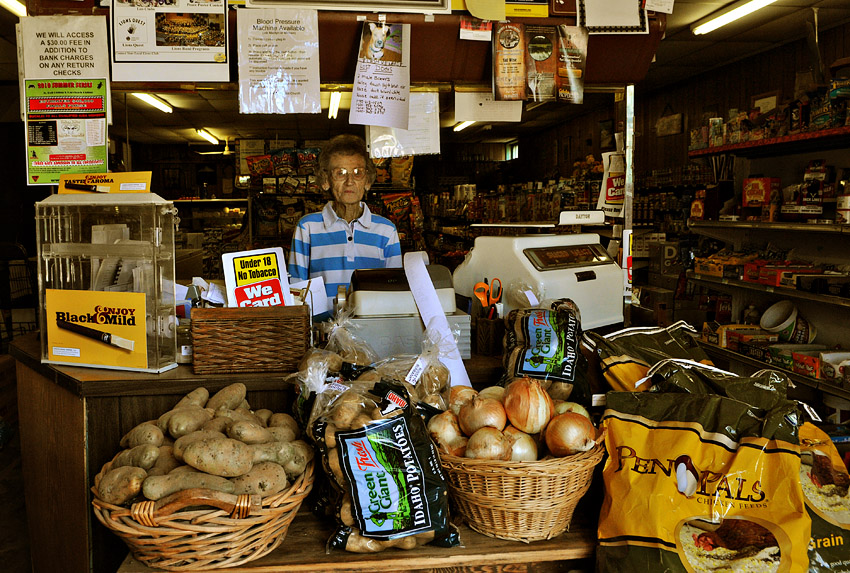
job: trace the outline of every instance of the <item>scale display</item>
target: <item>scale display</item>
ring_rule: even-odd
[[[538,271],[551,271],[579,267],[583,267],[613,263],[612,259],[601,245],[595,244],[586,244],[582,245],[541,247],[523,249],[523,253]]]

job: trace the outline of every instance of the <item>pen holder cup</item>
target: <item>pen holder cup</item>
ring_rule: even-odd
[[[505,326],[503,318],[493,319],[488,319],[483,317],[479,317],[476,322],[476,353],[480,355],[489,356],[502,354],[504,349],[503,342],[505,331]]]

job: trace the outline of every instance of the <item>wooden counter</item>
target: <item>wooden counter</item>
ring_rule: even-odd
[[[567,571],[562,562],[587,559],[593,556],[595,547],[595,529],[591,530],[586,521],[582,522],[577,510],[572,530],[551,540],[528,543],[495,539],[482,535],[464,526],[460,526],[461,547],[444,548],[427,545],[408,551],[393,549],[373,554],[355,554],[337,550],[326,553],[325,544],[332,531],[331,527],[303,509],[293,521],[282,544],[268,555],[240,566],[219,570],[223,572],[246,573],[388,572],[441,571],[456,573],[479,571],[519,573],[525,571]],[[129,555],[119,569],[117,573],[152,573],[160,570],[147,567]]]
[[[284,373],[197,375],[185,364],[160,374],[41,364],[40,344],[36,333],[16,338],[9,351],[17,362],[19,421],[29,534],[31,540],[33,571],[40,572],[74,571],[115,572],[128,553],[123,542],[94,518],[89,489],[101,467],[115,455],[121,437],[136,424],[159,417],[187,393],[202,385],[212,393],[234,382],[243,382],[248,389],[247,399],[253,408],[267,408],[277,411],[288,410],[294,393]],[[410,552],[397,551],[361,556],[338,552],[325,555],[324,546],[328,534],[318,532],[322,525],[306,514],[297,517],[283,546],[257,562],[229,571],[384,571],[491,564],[543,562],[585,558],[593,554],[594,527],[573,527],[574,531],[550,541],[531,544],[494,540],[464,528],[463,547],[446,549],[427,546]],[[478,387],[497,383],[502,373],[499,357],[476,357],[466,362],[471,381]],[[120,570],[137,571],[129,558]]]

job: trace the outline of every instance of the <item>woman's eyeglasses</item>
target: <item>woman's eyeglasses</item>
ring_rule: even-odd
[[[350,175],[353,180],[359,181],[364,179],[366,175],[366,168],[360,168],[348,169],[346,168],[336,168],[329,171],[334,181],[341,181],[346,180]]]

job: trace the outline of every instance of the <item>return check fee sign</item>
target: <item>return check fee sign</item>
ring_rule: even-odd
[[[284,296],[276,252],[257,256],[238,257],[233,259],[236,286],[234,290],[238,307],[249,307],[278,306],[284,304]]]

